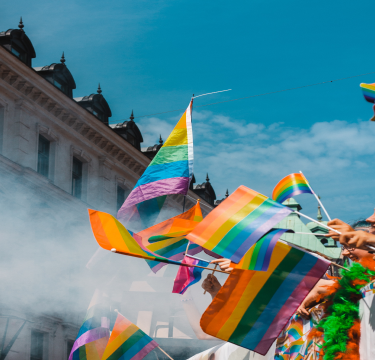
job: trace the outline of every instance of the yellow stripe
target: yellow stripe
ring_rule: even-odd
[[[292,248],[287,245],[279,242],[275,246],[268,271],[265,272],[261,271],[256,271],[255,275],[251,279],[243,293],[240,300],[231,315],[228,319],[225,324],[218,332],[217,337],[228,340],[241,320],[250,304],[251,304],[261,289],[277,267]]]
[[[108,344],[103,355],[103,359],[106,359],[111,355],[127,340],[136,332],[137,332],[139,328],[136,325],[132,324],[124,331],[117,336],[112,342]]]
[[[183,145],[187,145],[188,143],[187,130],[185,129],[174,129],[164,144],[163,147],[174,146]]]
[[[100,360],[100,358],[96,348],[95,341],[93,341],[93,342],[85,344],[86,354],[87,359],[94,360]]]
[[[181,236],[181,237],[164,240],[148,245],[147,246],[148,249],[154,252],[158,250],[167,246],[169,246],[178,242],[183,239],[184,239],[184,236]]]

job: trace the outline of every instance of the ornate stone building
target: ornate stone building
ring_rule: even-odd
[[[99,86],[97,92],[78,98],[73,96],[76,84],[63,56],[59,62],[33,69],[32,60],[37,56],[32,43],[24,30],[22,20],[18,28],[0,32],[0,196],[1,252],[0,267],[2,287],[0,302],[0,359],[25,360],[67,359],[95,287],[109,287],[109,278],[102,277],[103,271],[95,273],[95,266],[84,266],[95,262],[102,271],[98,256],[93,256],[97,247],[90,230],[87,213],[87,207],[115,214],[160,147],[141,151],[142,135],[132,115],[129,120],[113,126],[109,124],[111,110]],[[124,291],[116,297],[119,303],[125,304],[124,296],[144,298],[145,293],[139,287],[139,279],[149,274],[143,264],[140,270],[120,274]],[[151,313],[149,334],[157,336],[156,324],[168,324],[173,317],[166,308],[161,318],[155,312],[158,296],[151,291],[146,294],[148,300],[154,299],[156,303],[147,305],[147,311]],[[210,186],[209,197],[193,188],[188,193],[185,206],[187,210],[201,197],[202,210],[206,214],[214,207],[214,191]],[[168,196],[166,204],[169,214],[180,214],[183,204],[183,195]],[[133,315],[135,323],[142,308],[133,307]],[[176,330],[176,334],[184,333],[185,338],[195,339],[193,334],[186,335],[187,330]],[[160,337],[175,339],[173,329]],[[129,266],[134,268],[140,263],[129,260]],[[166,300],[172,295],[169,290],[164,293]]]

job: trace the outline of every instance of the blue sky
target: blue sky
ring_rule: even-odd
[[[231,92],[196,99],[195,106],[320,82],[375,71],[374,54],[370,39],[375,3],[371,1],[317,1],[308,3],[299,1],[184,1],[64,1],[14,1],[0,4],[0,30],[16,27],[22,14],[26,32],[32,41],[37,55],[32,66],[42,66],[58,61],[65,50],[66,62],[76,81],[75,98],[96,92],[98,81],[113,112],[112,121],[128,118],[132,110],[138,116],[187,107],[191,95],[231,88]],[[364,102],[359,86],[360,82],[375,83],[375,74],[319,86],[200,108],[196,107],[193,117],[195,148],[195,174],[198,182],[203,183],[207,170],[219,199],[228,187],[232,193],[241,183],[270,196],[276,182],[291,172],[303,171],[333,217],[340,217],[348,221],[371,214],[375,206],[372,184],[375,174],[373,165],[375,125],[367,120],[372,116],[371,104]],[[156,143],[160,132],[164,140],[181,114],[179,112],[136,119],[144,136],[144,147]],[[316,202],[310,195],[302,195],[297,198],[308,215],[316,215]]]

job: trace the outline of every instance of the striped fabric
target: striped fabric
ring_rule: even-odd
[[[280,237],[286,232],[291,230],[281,229],[273,229],[266,234],[256,243],[252,246],[239,263],[235,268],[247,270],[266,271],[268,270],[269,265],[272,253],[275,246]]]
[[[293,173],[283,178],[276,186],[273,191],[272,195],[272,199],[277,202],[282,203],[286,200],[296,195],[304,193],[308,193],[313,194],[304,175],[300,173]]]
[[[292,210],[278,203],[259,193],[244,186],[240,186],[239,188],[209,214],[191,233],[187,235],[187,239],[225,258],[230,258],[233,262],[238,263],[248,250],[266,233],[275,225],[292,212]]]
[[[174,282],[172,293],[184,294],[187,289],[192,285],[200,281],[202,273],[204,269],[193,267],[188,267],[180,266]],[[208,262],[201,260],[191,258],[187,256],[183,259],[182,263],[184,263],[201,266],[206,267],[210,264]]]
[[[85,318],[74,343],[71,352],[69,356],[69,360],[100,360],[108,341],[110,333],[109,327],[110,323],[109,316],[110,309],[108,301],[99,290],[96,290],[88,308]]]
[[[369,84],[361,83],[360,86],[362,90],[365,100],[371,103],[375,103],[375,83],[373,84]]]
[[[206,333],[254,351],[262,355],[266,353],[297,308],[316,283],[324,274],[330,263],[323,259],[317,257],[279,241],[274,249],[268,271],[255,271],[234,269],[227,280],[201,318],[201,327]]]
[[[89,209],[90,221],[93,232],[96,240],[101,247],[107,250],[116,249],[116,251],[131,256],[151,260],[155,260],[168,263],[179,264],[181,263],[157,255],[144,247],[141,242],[137,242],[123,225],[110,214],[94,210]],[[136,234],[132,235],[136,237]]]
[[[158,343],[156,342],[135,325],[120,314],[118,314],[114,327],[103,355],[102,360],[141,360],[149,353],[158,346]]]
[[[185,236],[195,228],[203,218],[199,202],[197,204],[187,211],[170,219],[153,226],[138,233],[134,236],[137,241],[140,239],[142,245],[149,250],[158,255],[172,260],[179,261],[183,259],[187,247],[188,241]],[[151,269],[155,273],[167,264],[156,261],[147,261],[147,262]],[[188,253],[193,256],[203,250],[199,245],[192,243],[189,246]]]
[[[188,107],[175,127],[172,132],[149,165],[120,209],[117,216],[120,219],[126,218],[128,209],[137,204],[156,197],[172,194],[181,194],[186,195],[188,191],[193,172],[193,138],[191,122],[191,118],[192,100]]]

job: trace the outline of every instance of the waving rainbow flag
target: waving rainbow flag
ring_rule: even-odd
[[[279,241],[274,248],[271,258],[269,269],[265,271],[257,271],[234,269],[227,280],[201,318],[201,328],[208,334],[265,355],[300,304],[326,271],[330,263],[325,259],[317,257]]]
[[[158,347],[158,343],[155,341],[134,324],[132,323],[119,313],[116,320],[114,327],[101,360],[141,360],[154,349]]]
[[[172,293],[184,294],[188,287],[200,281],[202,273],[204,269],[193,267],[188,267],[180,266],[174,282]],[[201,266],[206,267],[209,265],[209,262],[192,258],[187,256],[183,259],[182,263],[184,263]]]
[[[276,202],[261,194],[244,186],[240,186],[237,190],[211,212],[207,216],[193,231],[185,237],[191,241],[223,257],[231,259],[233,262],[238,263],[249,249],[266,233],[275,225],[292,212],[289,208]]]
[[[99,290],[96,290],[88,308],[85,318],[74,343],[71,352],[69,356],[69,360],[100,360],[108,341],[110,333],[110,307],[108,301]]]
[[[369,84],[361,83],[360,86],[362,90],[365,100],[371,103],[375,103],[375,83],[373,84]]]
[[[172,132],[149,165],[118,212],[117,217],[120,219],[128,217],[128,209],[137,204],[156,197],[172,194],[181,194],[186,195],[188,191],[190,182],[193,174],[193,138],[191,121],[192,99],[190,104],[175,127]]]
[[[304,193],[308,193],[313,194],[313,193],[308,185],[307,179],[305,178],[303,174],[297,173],[292,173],[281,180],[276,186],[273,191],[272,195],[272,199],[278,202],[278,203],[282,203],[286,200],[296,195]]]
[[[261,271],[267,271],[270,263],[272,253],[277,242],[284,233],[291,230],[281,229],[273,229],[266,234],[256,243],[252,246],[239,263],[236,267],[238,269],[250,270]]]

